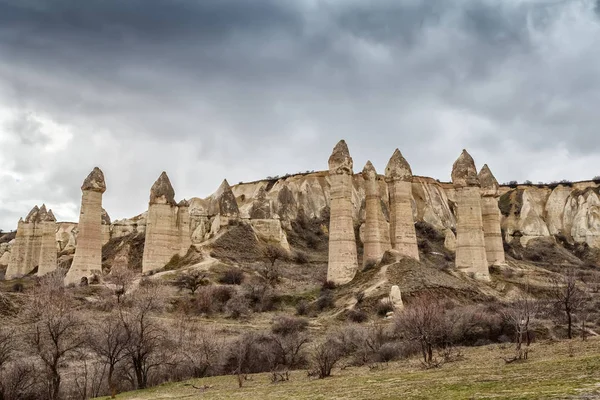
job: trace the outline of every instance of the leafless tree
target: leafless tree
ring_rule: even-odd
[[[344,355],[343,346],[335,337],[329,336],[325,341],[315,345],[311,354],[311,359],[312,369],[309,373],[309,375],[315,375],[321,379],[331,376],[332,370],[335,366],[342,358]]]
[[[105,280],[115,285],[114,292],[117,298],[117,303],[120,303],[121,299],[125,294],[131,287],[136,277],[136,273],[125,266],[115,266]]]
[[[269,244],[263,249],[263,254],[265,258],[268,262],[268,264],[264,266],[260,272],[261,275],[269,284],[274,285],[279,282],[280,278],[280,274],[278,269],[275,264],[279,260],[284,259],[288,256],[286,252],[281,246],[273,244]]]
[[[206,278],[206,274],[196,270],[191,272],[180,275],[175,282],[175,285],[179,288],[183,290],[189,290],[193,296],[198,288],[205,285],[209,283]]]
[[[60,397],[61,373],[61,362],[82,347],[84,340],[81,330],[82,326],[80,315],[76,308],[72,296],[63,286],[63,275],[58,272],[44,276],[41,280],[40,285],[35,288],[30,300],[25,306],[21,314],[24,325],[23,339],[28,348],[43,364],[48,383],[48,397],[52,400],[56,400]]]
[[[554,304],[558,313],[563,316],[567,324],[567,335],[570,340],[573,336],[572,330],[573,326],[573,320],[576,313],[582,309],[586,301],[585,291],[580,288],[577,282],[577,275],[574,268],[566,268],[559,278],[553,280],[552,286],[554,291],[552,291]]]
[[[273,357],[272,364],[272,370],[281,367],[289,369],[299,367],[303,360],[303,349],[310,341],[310,337],[306,331],[308,325],[307,321],[301,318],[283,316],[275,319],[272,329],[272,334],[268,336],[271,346],[271,353]]]
[[[526,359],[528,358],[528,349],[532,340],[530,326],[533,319],[539,311],[539,304],[536,300],[532,299],[526,293],[519,296],[517,300],[506,306],[502,312],[504,319],[513,327],[515,334],[515,348],[516,354],[514,358],[504,361],[509,362]]]
[[[238,340],[233,343],[231,349],[232,349],[233,365],[234,367],[233,374],[237,377],[238,387],[243,387],[243,384],[246,379],[253,361],[252,358],[254,348],[259,339],[258,335],[252,333],[248,333],[241,336]]]
[[[161,344],[164,338],[164,331],[162,326],[153,314],[161,310],[164,305],[164,297],[161,293],[161,287],[154,284],[142,286],[128,298],[129,308],[119,307],[119,314],[127,336],[125,352],[132,372],[132,380],[137,390],[147,388],[150,372],[164,363],[163,357],[155,357],[160,354]]]
[[[106,377],[111,397],[114,398],[116,394],[116,387],[113,380],[116,367],[127,355],[128,343],[129,335],[123,320],[118,313],[111,313],[100,319],[91,323],[87,338],[87,344],[103,365],[107,367]]]
[[[433,354],[436,347],[442,345],[449,335],[450,330],[443,305],[437,300],[429,296],[422,295],[413,300],[410,305],[401,312],[395,321],[397,332],[407,340],[418,342],[420,345],[424,363],[429,366],[434,364]]]
[[[220,354],[225,346],[223,339],[211,328],[207,328],[200,326],[194,321],[182,314],[177,320],[177,325],[175,343],[175,348],[181,361],[177,363],[190,370],[188,376],[199,378],[216,374],[219,370]]]

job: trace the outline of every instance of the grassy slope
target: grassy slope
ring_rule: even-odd
[[[500,357],[510,357],[511,350],[497,345],[463,349],[465,359],[433,370],[420,370],[418,359],[385,365],[380,369],[371,371],[366,367],[348,368],[344,370],[335,369],[333,377],[322,380],[309,379],[304,371],[292,372],[290,382],[272,385],[267,374],[254,375],[241,389],[237,388],[237,382],[233,376],[217,377],[164,385],[143,391],[131,392],[116,396],[121,399],[137,400],[158,399],[197,399],[201,398],[220,399],[388,399],[408,398],[413,399],[520,399],[579,398],[586,394],[600,396],[600,339],[594,338],[585,342],[573,341],[574,355],[570,358],[568,342],[535,344],[527,362],[507,365]],[[205,392],[192,388],[192,384],[196,386],[208,385],[212,387]]]

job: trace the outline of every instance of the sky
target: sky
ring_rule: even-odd
[[[136,215],[146,210],[150,187],[164,169],[169,174],[178,199],[211,195],[225,177],[231,184],[302,171],[327,169],[327,160],[337,140],[346,139],[358,173],[369,159],[381,174],[395,148],[400,148],[415,173],[448,182],[453,162],[466,147],[480,168],[486,162],[500,182],[521,181],[587,180],[600,174],[600,3],[596,0],[17,0],[0,0],[0,229],[9,230],[36,204],[46,203],[61,221],[78,221],[83,178],[97,165],[104,171],[107,187],[103,204],[113,220]]]

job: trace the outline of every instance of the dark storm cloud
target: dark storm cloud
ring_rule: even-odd
[[[103,167],[109,185],[104,204],[113,217],[130,216],[144,209],[150,185],[163,169],[168,170],[179,197],[206,196],[227,176],[232,183],[306,169],[324,169],[330,150],[339,138],[347,139],[358,171],[369,157],[381,172],[394,148],[400,147],[417,173],[447,179],[452,163],[463,147],[469,148],[480,165],[487,161],[499,179],[581,179],[598,173],[584,166],[599,160],[600,136],[595,134],[600,119],[596,111],[600,89],[600,49],[597,2],[590,0],[555,1],[429,0],[378,1],[338,0],[0,0],[0,161],[11,166],[1,177],[12,191],[0,198],[0,208],[2,225],[9,227],[17,209],[24,215],[25,205],[42,198],[60,205],[68,218],[76,218],[80,182],[94,165]],[[555,167],[559,158],[565,167]]]

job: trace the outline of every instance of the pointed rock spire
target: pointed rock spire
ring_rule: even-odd
[[[183,199],[176,205],[179,207],[188,207],[190,206],[190,202],[188,200],[184,199]]]
[[[387,180],[400,180],[410,182],[412,181],[413,174],[410,166],[406,159],[403,156],[399,149],[396,149],[390,159],[386,167],[385,173]]]
[[[43,204],[39,211],[39,212],[36,219],[37,222],[44,221],[46,220],[48,212],[46,207],[45,204]]]
[[[334,148],[332,153],[328,161],[330,174],[353,174],[353,160],[350,155],[348,147],[344,140],[340,140]]]
[[[499,185],[496,179],[486,163],[482,168],[478,175],[478,179],[480,184],[483,191],[483,195],[494,196],[498,195]]]
[[[223,216],[235,217],[239,216],[239,210],[235,196],[227,180],[225,179],[220,186],[216,193],[218,204],[219,210],[219,214]]]
[[[368,181],[375,181],[377,178],[377,174],[376,170],[371,162],[372,161],[368,161],[363,169],[362,174],[363,178]]]
[[[463,187],[464,186],[476,186],[480,184],[477,177],[477,172],[474,161],[470,154],[464,149],[458,159],[454,162],[452,172],[452,181],[455,186]]]
[[[45,221],[50,222],[56,222],[56,217],[54,215],[52,210],[50,208],[47,213]]]
[[[176,205],[175,198],[175,192],[168,176],[164,170],[159,177],[153,185],[150,192],[150,204],[167,204]]]
[[[96,166],[92,171],[87,177],[84,181],[81,188],[82,191],[93,191],[103,193],[106,191],[106,186],[103,172]]]
[[[267,219],[271,218],[271,205],[269,200],[267,197],[265,188],[264,186],[259,189],[256,198],[253,203],[250,212],[250,219]]]
[[[111,225],[111,220],[109,215],[105,209],[103,207],[102,209],[102,224],[105,225]]]
[[[33,222],[35,222],[36,221],[40,210],[38,206],[36,204],[26,217],[25,220],[26,223]]]

